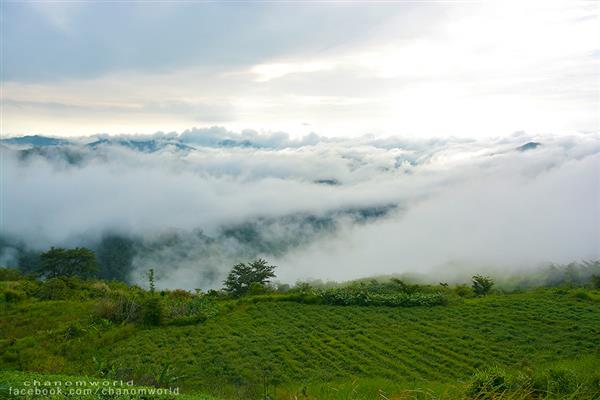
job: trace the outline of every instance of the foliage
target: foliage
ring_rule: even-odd
[[[150,292],[153,293],[155,292],[155,272],[153,268],[152,268],[148,270],[147,275],[148,279],[149,287]]]
[[[466,285],[457,285],[454,289],[454,293],[460,297],[466,298],[473,297],[474,293],[473,288]]]
[[[564,265],[560,265],[552,264],[543,272],[544,276],[544,286],[559,286],[563,285],[572,286],[582,286],[588,283],[594,275],[600,276],[600,260],[575,262]]]
[[[600,275],[592,275],[591,278],[591,284],[592,288],[599,289],[600,289]]]
[[[11,289],[12,288],[6,288],[1,293],[3,296],[2,295],[2,299],[6,302],[12,303],[21,301],[25,299],[26,295],[23,291]]]
[[[97,270],[97,263],[95,254],[89,249],[80,247],[72,249],[57,248],[53,247],[40,255],[41,263],[41,268],[39,273],[46,278],[54,278],[62,276],[88,276]]]
[[[252,284],[259,284],[265,286],[269,283],[271,278],[275,277],[274,269],[277,267],[273,265],[269,265],[267,261],[263,259],[258,259],[247,264],[241,263],[235,265],[224,282],[225,290],[235,296],[240,296],[246,294],[250,288]]]
[[[234,300],[215,294],[192,293],[180,290],[152,294],[140,288],[116,282],[60,278],[67,287],[62,300],[44,300],[36,294],[47,282],[24,280],[0,283],[0,288],[23,292],[27,298],[0,306],[0,364],[2,368],[60,373],[80,373],[113,378],[123,376],[152,385],[175,383],[187,392],[194,391],[208,392],[224,398],[261,398],[267,391],[270,398],[329,399],[419,398],[438,399],[476,398],[521,399],[598,398],[600,380],[597,335],[600,324],[600,302],[579,300],[580,289],[538,289],[508,294],[496,291],[493,295],[452,301],[445,307],[376,307],[371,301],[434,295],[454,296],[453,289],[388,281],[363,281],[340,287],[316,288],[306,285],[283,294],[273,292]],[[152,330],[142,326],[144,309],[147,299],[158,301],[162,311],[161,326]],[[369,299],[368,307],[351,304],[340,306],[325,303],[320,293],[347,293],[350,299]],[[524,357],[530,360],[519,369],[515,367]],[[594,300],[596,291],[586,289]]]
[[[494,282],[491,278],[484,276],[480,275],[476,275],[472,277],[472,287],[473,291],[476,295],[483,296],[488,294],[493,286]]]
[[[24,277],[17,269],[9,268],[4,268],[0,267],[0,281],[17,281],[23,279],[24,279]]]
[[[130,272],[132,268],[132,261],[136,253],[135,246],[135,242],[129,238],[114,234],[110,234],[103,237],[98,245],[94,247],[98,260],[99,268],[98,275],[104,279],[114,279],[122,281],[127,281]]]
[[[325,304],[340,305],[381,306],[409,307],[414,306],[430,306],[447,304],[447,297],[441,293],[402,292],[394,293],[386,293],[370,292],[366,290],[359,290],[352,288],[333,288],[324,290],[317,292]]]
[[[592,298],[590,294],[585,290],[581,289],[580,289],[573,291],[573,297],[574,297],[580,300],[591,300]]]
[[[119,295],[112,298],[104,298],[97,303],[95,308],[94,313],[98,318],[107,320],[116,323],[123,323],[140,321],[141,315],[141,306],[138,300],[134,296],[128,295]]]
[[[70,288],[69,281],[61,277],[53,277],[42,282],[39,286],[39,288],[34,296],[41,300],[63,300],[68,298],[70,293]]]
[[[503,369],[496,367],[492,367],[483,370],[479,370],[474,373],[472,380],[466,392],[471,397],[480,399],[483,398],[492,398],[507,391],[508,385],[506,373]]]
[[[162,305],[159,298],[155,296],[149,296],[142,304],[142,320],[145,325],[153,326],[157,326],[161,324],[163,320],[163,312]]]

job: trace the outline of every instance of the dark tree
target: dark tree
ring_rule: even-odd
[[[132,268],[132,262],[136,252],[135,244],[133,240],[126,237],[113,234],[109,234],[104,236],[101,241],[95,249],[97,255],[99,267],[98,276],[104,279],[116,279],[122,281],[127,281]]]
[[[248,264],[242,263],[235,265],[224,282],[225,290],[236,296],[240,296],[248,292],[251,285],[255,284],[266,286],[275,275],[274,271],[277,266],[269,265],[267,261],[263,259],[259,259]]]
[[[480,275],[476,275],[472,277],[472,287],[475,294],[482,296],[488,294],[495,282],[490,278],[485,276]]]
[[[97,271],[97,263],[95,254],[89,249],[80,247],[72,249],[56,248],[52,247],[51,249],[41,254],[40,257],[41,265],[40,274],[45,277],[50,278],[62,276],[88,276]]]

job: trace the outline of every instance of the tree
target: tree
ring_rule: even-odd
[[[472,287],[475,294],[482,296],[488,294],[495,282],[490,278],[486,276],[478,275],[472,276]]]
[[[224,282],[225,290],[236,296],[240,296],[248,292],[251,285],[255,284],[266,286],[275,275],[274,271],[277,266],[269,265],[267,261],[263,259],[259,259],[247,264],[243,263],[236,264]]]
[[[72,249],[56,248],[52,247],[51,249],[41,254],[40,259],[41,263],[40,274],[48,278],[63,276],[87,276],[97,271],[97,263],[95,254],[89,249],[80,247]]]
[[[109,234],[104,236],[100,242],[94,250],[97,256],[99,267],[98,275],[103,279],[116,279],[122,281],[127,281],[132,268],[132,261],[136,254],[136,244],[132,239],[114,234]]]
[[[147,274],[149,282],[149,288],[151,293],[154,293],[155,291],[155,276],[154,269],[152,268],[148,270]]]

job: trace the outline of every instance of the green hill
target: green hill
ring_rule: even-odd
[[[57,300],[39,298],[45,284],[22,280],[2,282],[3,300],[0,311],[0,364],[4,372],[0,378],[17,384],[27,378],[27,373],[94,376],[99,379],[123,379],[145,387],[176,387],[188,395],[208,394],[220,398],[334,399],[475,398],[482,393],[496,392],[493,398],[600,398],[600,291],[592,289],[545,288],[473,298],[450,295],[448,305],[404,307],[312,304],[309,296],[272,295],[250,296],[237,300],[216,297],[209,303],[195,303],[197,296],[178,291],[156,294],[165,307],[170,304],[201,304],[202,318],[163,316],[160,326],[150,326],[135,322],[115,322],[102,317],[107,297],[132,293],[147,297],[147,292],[118,283],[95,281],[80,281]]]

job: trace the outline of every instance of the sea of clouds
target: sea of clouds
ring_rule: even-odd
[[[4,140],[1,147],[1,235],[37,251],[53,246],[76,246],[97,241],[108,232],[135,238],[144,248],[134,256],[130,281],[141,282],[148,267],[157,269],[161,287],[204,288],[217,287],[233,263],[261,256],[278,265],[278,279],[287,282],[310,278],[342,280],[382,274],[413,273],[429,275],[433,280],[457,276],[467,270],[518,271],[548,262],[560,263],[600,257],[600,137],[594,134],[554,135],[531,135],[521,132],[502,138],[472,139],[459,138],[425,139],[395,137],[325,138],[313,134],[296,140],[283,133],[232,132],[219,128],[189,130],[180,134],[159,134],[147,136],[103,136],[69,139],[57,145],[32,146],[24,142]],[[3,261],[10,264],[10,251],[4,248]]]

